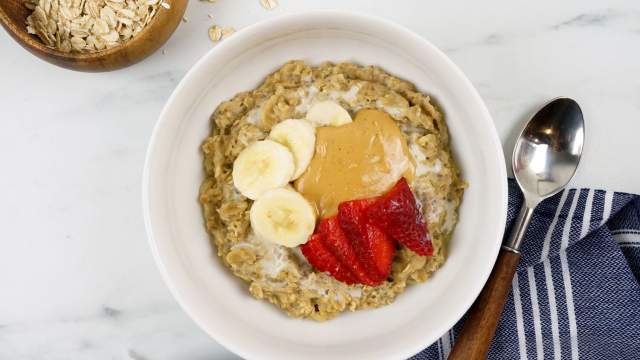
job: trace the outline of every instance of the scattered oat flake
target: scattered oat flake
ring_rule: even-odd
[[[160,5],[164,8],[167,9],[167,10],[171,8],[171,5],[170,4],[163,1]]]
[[[271,10],[277,7],[278,5],[278,1],[276,0],[260,0],[260,3],[264,9],[269,10]]]
[[[188,22],[188,19],[185,15],[182,19],[183,22],[186,23]]]
[[[211,20],[212,19],[214,18],[213,14],[208,14],[208,16]]]
[[[223,35],[223,31],[219,26],[215,25],[213,26],[211,26],[208,31],[209,37],[211,40],[215,42],[220,40],[221,39]]]
[[[223,39],[228,37],[235,33],[235,29],[232,27],[225,27],[222,31],[222,37]]]

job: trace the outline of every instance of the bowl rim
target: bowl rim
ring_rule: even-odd
[[[497,217],[496,223],[505,224],[507,219],[508,187],[505,158],[502,146],[492,116],[478,92],[471,82],[457,65],[445,54],[428,40],[404,26],[378,16],[342,10],[313,10],[297,11],[268,18],[247,26],[236,33],[233,37],[211,49],[200,58],[188,71],[167,100],[152,131],[145,158],[142,180],[142,208],[147,238],[152,254],[163,280],[182,309],[199,327],[213,339],[228,350],[244,358],[256,358],[264,355],[257,354],[246,348],[239,342],[219,332],[214,333],[207,325],[196,316],[195,311],[188,303],[182,293],[178,291],[164,263],[153,235],[149,197],[150,165],[157,142],[157,135],[159,131],[170,118],[166,116],[171,104],[175,101],[178,95],[209,58],[222,51],[234,41],[275,24],[291,21],[301,21],[300,17],[306,17],[311,18],[329,16],[338,16],[355,19],[391,28],[409,38],[428,48],[453,71],[470,91],[472,97],[482,111],[481,117],[488,119],[492,127],[490,143],[494,146],[494,152],[499,155],[498,163],[504,165],[498,167],[499,174],[495,178],[503,179],[500,183],[501,207],[502,211]],[[440,326],[445,333],[468,311],[488,279],[499,252],[504,230],[502,225],[500,232],[500,241],[496,243],[492,255],[487,260],[491,265],[486,272],[479,277],[481,280],[473,291],[473,296],[469,296],[459,308],[460,312],[453,316],[456,320],[451,324]],[[404,348],[404,352],[396,355],[406,358],[411,357],[434,343]]]

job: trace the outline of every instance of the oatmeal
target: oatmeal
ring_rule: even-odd
[[[206,226],[219,256],[232,273],[248,283],[249,291],[255,298],[270,301],[291,316],[322,320],[329,319],[344,311],[378,307],[390,303],[409,285],[426,281],[446,260],[446,245],[457,221],[457,210],[465,187],[450,151],[448,133],[443,116],[427,96],[417,91],[412,84],[391,75],[376,67],[366,67],[349,63],[325,63],[315,68],[300,61],[291,61],[272,74],[255,90],[241,93],[220,104],[211,117],[213,130],[202,146],[206,177],[200,188],[200,201],[203,207]],[[287,247],[264,240],[253,231],[249,216],[254,201],[242,195],[234,186],[232,171],[238,155],[250,145],[266,139],[274,126],[287,119],[304,119],[315,103],[333,100],[355,117],[355,122],[340,127],[316,129],[317,143],[330,142],[324,133],[334,132],[338,136],[342,128],[355,125],[362,121],[379,121],[385,135],[396,139],[397,148],[383,154],[392,161],[379,166],[393,166],[392,170],[407,179],[413,193],[418,200],[428,227],[433,248],[432,256],[420,256],[401,245],[395,254],[388,279],[377,286],[355,284],[349,285],[313,268],[298,247]],[[335,209],[325,214],[313,195],[306,194],[302,185],[316,162],[316,156],[295,184],[296,189],[318,208],[320,215],[330,215]],[[390,188],[397,177],[384,186]],[[381,160],[373,156],[372,163]],[[370,119],[383,113],[382,118]],[[393,136],[393,128],[400,130]],[[368,193],[361,196],[381,195]]]

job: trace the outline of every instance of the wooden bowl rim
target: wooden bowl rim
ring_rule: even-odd
[[[120,52],[127,48],[135,47],[136,43],[139,42],[143,34],[151,30],[161,17],[166,17],[171,15],[170,9],[159,6],[159,10],[154,16],[150,23],[141,31],[129,40],[115,47],[94,52],[85,53],[63,52],[53,48],[47,47],[37,36],[27,33],[26,24],[20,26],[9,17],[5,11],[3,6],[0,4],[0,20],[3,24],[6,30],[18,37],[21,44],[46,54],[60,58],[69,59],[97,60]],[[181,17],[185,14],[182,11]],[[18,32],[16,29],[20,29]]]

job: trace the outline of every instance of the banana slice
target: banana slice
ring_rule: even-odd
[[[272,127],[269,138],[287,147],[294,156],[295,170],[291,180],[295,180],[304,173],[310,162],[314,154],[315,148],[315,128],[306,120],[289,119],[281,122]]]
[[[265,192],[259,199],[254,202],[250,210],[250,220],[253,231],[260,237],[266,240],[288,247],[294,247],[306,243],[314,231],[316,220],[316,213],[314,207],[299,193],[289,188],[280,188]]]
[[[254,200],[267,191],[273,189],[282,187],[288,184],[295,170],[295,163],[292,153],[284,146],[274,141],[268,140],[263,140],[251,144],[240,153],[234,162],[232,174],[234,186],[245,196]]]
[[[339,126],[353,122],[349,113],[345,109],[336,102],[327,100],[329,101],[320,101],[313,104],[306,115],[306,119],[316,126]]]

